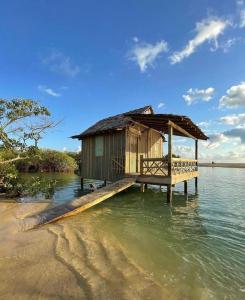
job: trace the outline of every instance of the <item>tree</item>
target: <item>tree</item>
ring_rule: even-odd
[[[0,164],[4,164],[27,158],[34,154],[39,141],[46,130],[55,126],[59,123],[50,120],[50,113],[46,107],[40,105],[38,102],[31,99],[22,99],[19,98],[10,100],[0,99],[0,148],[12,153],[10,158],[6,159],[1,154],[0,160]]]
[[[36,178],[33,184],[24,185],[17,171],[15,162],[31,158],[38,157],[39,153],[37,146],[39,141],[42,137],[46,130],[52,128],[58,124],[58,123],[51,120],[50,113],[46,107],[42,106],[36,101],[29,99],[14,99],[10,100],[0,99],[0,193],[7,193],[10,195],[17,196],[26,192],[29,192],[34,186],[40,186],[42,181]],[[50,183],[51,186],[54,183]],[[41,183],[38,185],[37,182]]]

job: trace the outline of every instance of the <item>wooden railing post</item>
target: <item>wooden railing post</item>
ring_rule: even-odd
[[[172,174],[172,141],[173,131],[173,127],[170,125],[168,125],[168,176],[171,176]]]
[[[143,155],[140,155],[140,174],[143,175]]]
[[[172,144],[173,128],[170,123],[169,125],[168,123],[168,176],[172,176]],[[167,187],[167,202],[170,203],[172,202],[172,186],[170,183]]]
[[[196,167],[196,171],[198,171],[198,141],[196,138],[195,143],[195,153]],[[195,191],[197,194],[198,188],[198,177],[195,177]]]

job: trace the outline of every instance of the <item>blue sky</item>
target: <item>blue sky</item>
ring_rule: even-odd
[[[23,97],[36,99],[49,108],[55,119],[63,119],[62,124],[47,135],[41,142],[41,146],[58,149],[77,150],[80,142],[70,140],[69,136],[79,133],[98,120],[105,117],[149,104],[159,113],[170,113],[186,115],[198,124],[211,138],[208,143],[201,143],[201,156],[202,160],[245,161],[245,3],[241,1],[206,1],[182,0],[162,1],[158,0],[120,1],[61,1],[32,0],[12,1],[0,1],[0,78],[1,98]],[[187,139],[176,139],[175,151],[185,156],[192,153],[191,142]]]

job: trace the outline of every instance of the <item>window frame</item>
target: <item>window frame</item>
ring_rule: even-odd
[[[100,135],[96,136],[95,137],[95,157],[103,157],[104,155],[104,136]]]

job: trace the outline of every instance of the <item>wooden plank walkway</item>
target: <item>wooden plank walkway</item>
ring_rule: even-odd
[[[90,193],[77,199],[75,199],[63,204],[46,210],[36,215],[34,215],[23,220],[24,224],[21,226],[26,230],[42,225],[57,221],[63,218],[75,215],[109,198],[126,189],[135,184],[136,178],[124,178],[114,183]]]

